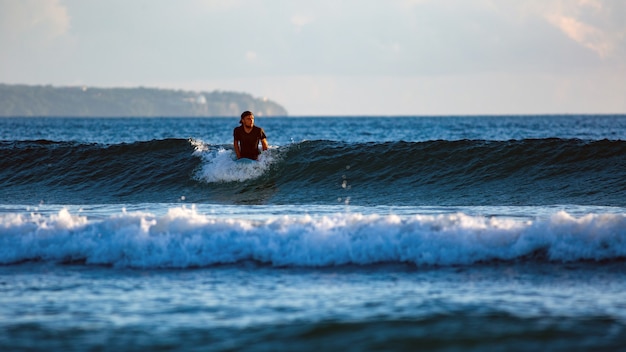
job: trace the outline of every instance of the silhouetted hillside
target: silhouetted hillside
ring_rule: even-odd
[[[107,117],[133,117],[137,116],[148,117],[162,116],[173,117],[206,116],[236,116],[249,109],[259,116],[286,116],[287,112],[281,105],[266,99],[255,98],[249,94],[217,91],[209,92],[199,92],[146,88],[112,88],[66,87],[15,85],[0,84],[0,116],[58,116]]]

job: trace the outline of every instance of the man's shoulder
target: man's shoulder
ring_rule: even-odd
[[[265,139],[266,137],[266,136],[265,132],[263,128],[259,127],[259,130],[257,131],[258,135],[261,139]]]

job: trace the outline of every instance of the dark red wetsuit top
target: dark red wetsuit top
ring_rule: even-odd
[[[261,127],[253,126],[251,133],[246,133],[242,125],[234,129],[233,134],[235,141],[239,142],[241,157],[256,160],[259,154],[258,145],[261,140],[266,138],[265,132]]]

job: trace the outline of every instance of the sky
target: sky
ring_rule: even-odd
[[[626,113],[626,0],[213,0],[0,0],[0,83],[65,86],[169,88],[196,91],[236,91],[279,102],[293,116],[356,115],[386,115],[601,114]]]

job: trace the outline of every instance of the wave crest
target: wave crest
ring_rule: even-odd
[[[260,220],[214,217],[199,213],[195,208],[176,207],[159,216],[142,212],[124,212],[104,219],[91,219],[62,210],[57,214],[46,216],[38,214],[0,214],[0,263],[9,264],[37,260],[60,262],[74,261],[119,267],[158,268],[187,268],[253,261],[278,266],[318,267],[344,265],[369,265],[379,263],[411,263],[418,266],[444,266],[507,261],[553,261],[562,262],[623,260],[626,256],[626,214],[590,214],[577,218],[561,211],[546,219],[526,220],[453,214],[404,216],[343,213],[324,216],[281,216]]]
[[[301,142],[275,147],[262,154],[258,163],[243,165],[232,160],[234,155],[231,146],[213,145],[194,140],[168,139],[117,145],[83,144],[68,142],[33,141],[0,143],[0,185],[3,189],[0,203],[37,203],[41,201],[70,204],[99,202],[104,203],[137,202],[170,202],[183,196],[190,202],[276,204],[336,204],[338,199],[349,199],[352,205],[405,205],[412,206],[435,205],[536,205],[565,204],[626,206],[626,141],[592,141],[553,139],[496,141],[467,140],[455,141],[352,143],[319,140]]]

